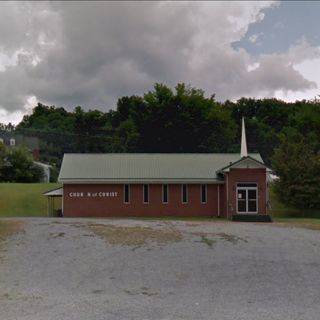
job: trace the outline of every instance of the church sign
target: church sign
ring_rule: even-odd
[[[70,198],[99,198],[112,197],[116,197],[118,196],[118,192],[112,192],[108,191],[102,192],[83,192],[79,191],[81,192],[71,192],[68,194]]]

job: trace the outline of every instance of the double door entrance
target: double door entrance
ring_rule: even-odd
[[[237,198],[236,203],[237,201],[237,213],[240,214],[254,214],[258,213],[258,191],[257,184],[253,183],[238,183],[237,186],[237,190],[236,194]]]

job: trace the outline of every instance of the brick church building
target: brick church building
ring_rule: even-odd
[[[65,154],[63,160],[58,181],[64,185],[60,191],[62,198],[62,212],[64,217],[153,217],[170,216],[193,217],[218,217],[235,218],[244,216],[267,217],[267,203],[268,199],[267,180],[268,169],[259,154],[247,154],[244,120],[242,121],[241,153],[183,154],[147,154],[143,153],[107,154]]]

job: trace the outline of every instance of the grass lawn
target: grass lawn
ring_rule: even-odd
[[[48,190],[53,189],[59,187],[59,184],[55,183],[0,183],[0,217],[12,217],[35,216],[47,216],[47,198],[41,194]]]
[[[300,210],[295,208],[291,208],[280,202],[277,198],[271,186],[269,190],[270,200],[272,209],[268,212],[273,218],[273,219],[277,224],[278,226],[285,227],[297,227],[315,230],[320,230],[320,210]]]
[[[291,208],[280,202],[271,187],[269,190],[269,193],[271,205],[271,210],[269,210],[269,213],[276,221],[286,219],[292,219],[293,222],[296,218],[296,220],[300,222],[302,218],[320,219],[320,210],[302,210],[294,208]]]
[[[277,225],[281,227],[293,227],[309,229],[314,230],[320,230],[320,219],[318,218],[276,218],[274,219]]]

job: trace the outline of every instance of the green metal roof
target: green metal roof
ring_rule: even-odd
[[[63,188],[61,187],[57,188],[56,188],[43,193],[44,196],[57,197],[63,196]]]
[[[103,183],[107,182],[114,183],[124,183],[122,182],[138,183],[149,182],[147,183],[168,182],[172,183],[187,182],[191,183],[204,182],[211,183],[219,182],[216,172],[227,165],[240,159],[240,154],[236,153],[218,154],[175,154],[131,153],[110,153],[108,154],[65,154],[63,159],[59,177],[59,181],[63,183]],[[259,154],[250,154],[250,156],[259,161],[263,162]]]

